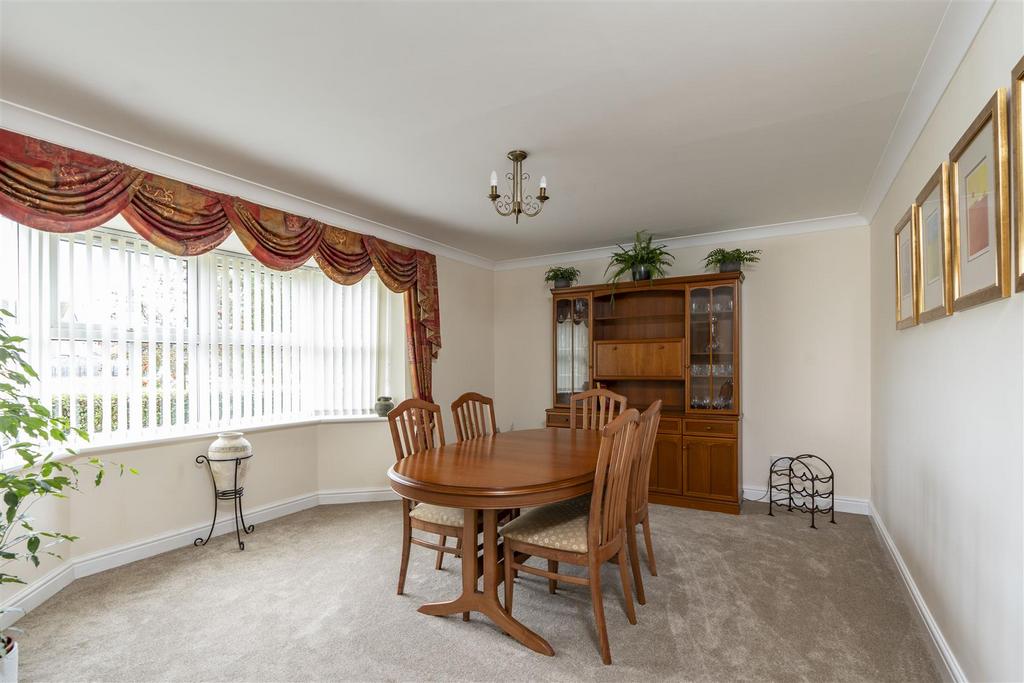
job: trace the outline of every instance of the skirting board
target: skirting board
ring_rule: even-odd
[[[870,501],[866,499],[840,496],[835,496],[835,508],[837,512],[841,512],[864,515],[871,515]],[[767,502],[767,490],[763,488],[748,487],[744,487],[743,492],[744,498],[748,500],[759,500],[763,498]]]
[[[163,534],[149,539],[103,550],[66,561],[37,580],[26,586],[3,605],[3,609],[15,608],[21,611],[0,615],[0,628],[8,627],[24,614],[37,607],[77,579],[193,544],[197,537],[205,538],[209,528],[208,523]],[[355,489],[327,490],[303,495],[269,504],[246,511],[246,522],[258,524],[321,505],[398,500],[398,496],[389,488],[359,488]],[[234,520],[230,515],[219,518],[213,532],[214,536],[234,532]]]
[[[939,654],[945,665],[950,678],[958,683],[966,683],[967,678],[926,603],[917,586],[893,539],[873,504],[870,504],[870,514],[875,527],[892,557]]]

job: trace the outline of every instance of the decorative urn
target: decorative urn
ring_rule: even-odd
[[[375,404],[374,409],[376,413],[379,417],[386,417],[395,406],[391,396],[380,396]]]
[[[250,442],[245,439],[242,432],[224,432],[218,434],[216,439],[208,448],[207,455],[217,491],[230,490],[242,487],[249,468],[250,460],[246,457],[252,455],[252,448]],[[237,486],[235,479],[235,458],[246,458],[239,463],[237,479]]]

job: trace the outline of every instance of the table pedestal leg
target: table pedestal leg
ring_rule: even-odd
[[[477,560],[475,551],[477,540],[477,509],[465,509],[462,549],[462,594],[452,601],[423,604],[418,611],[433,616],[443,616],[471,611],[482,613],[506,633],[536,652],[550,656],[554,655],[554,650],[546,640],[522,624],[505,611],[498,599],[497,510],[483,509],[483,592],[477,590]]]

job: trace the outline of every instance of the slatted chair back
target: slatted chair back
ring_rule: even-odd
[[[450,404],[456,431],[457,441],[463,441],[480,437],[499,432],[496,422],[493,399],[475,392],[466,392]]]
[[[428,449],[445,445],[445,439],[440,406],[420,399],[406,399],[389,412],[387,416],[392,436],[397,461],[414,454]]]
[[[601,429],[623,412],[626,408],[627,401],[626,397],[606,389],[601,388],[588,390],[574,395],[570,398],[570,429]],[[579,411],[579,419],[576,418]]]
[[[639,433],[639,443],[637,456],[635,462],[633,481],[631,488],[630,504],[634,513],[644,510],[648,504],[648,493],[651,468],[657,432],[660,423],[662,404],[662,400],[658,399],[651,404],[640,416],[638,429]]]
[[[588,540],[591,548],[598,549],[613,541],[623,531],[626,515],[626,507],[635,459],[639,443],[638,433],[639,415],[637,409],[629,409],[606,425],[602,431],[602,438],[599,450],[588,522]]]

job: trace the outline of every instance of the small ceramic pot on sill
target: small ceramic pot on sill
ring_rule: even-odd
[[[395,406],[391,396],[379,396],[374,407],[375,413],[380,417],[387,417],[388,414]]]

